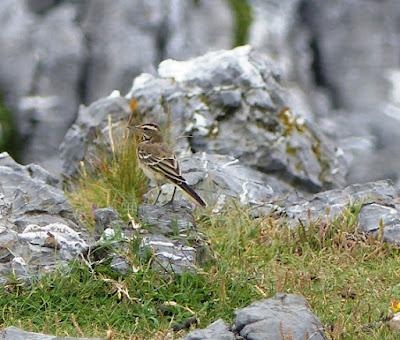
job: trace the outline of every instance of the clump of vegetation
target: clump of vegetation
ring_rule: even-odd
[[[248,40],[248,36],[249,30],[252,20],[252,14],[251,7],[248,0],[229,0],[230,5],[233,13],[235,17],[235,23],[234,40],[233,45],[234,47],[246,44]]]
[[[109,134],[111,154],[109,150],[97,150],[97,156],[95,160],[91,159],[90,164],[86,163],[81,163],[81,169],[79,178],[73,186],[75,189],[67,193],[70,200],[82,221],[86,223],[90,226],[94,226],[93,211],[94,208],[108,207],[114,207],[123,219],[128,220],[130,216],[136,216],[137,206],[147,188],[147,181],[140,169],[139,169],[137,161],[135,136],[127,129],[121,134],[113,134],[114,129],[110,121],[109,128]]]

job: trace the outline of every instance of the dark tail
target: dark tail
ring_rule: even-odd
[[[203,199],[185,182],[180,182],[182,183],[176,184],[186,193],[199,205],[203,207],[206,207],[207,205]]]

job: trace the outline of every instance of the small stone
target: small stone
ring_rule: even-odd
[[[205,329],[195,330],[190,333],[184,337],[184,340],[236,340],[235,334],[230,331],[228,327],[223,320],[219,319],[211,324],[207,327]]]
[[[323,340],[325,339],[323,326],[316,316],[314,316],[309,308],[305,299],[300,295],[278,293],[272,298],[259,301],[253,303],[247,307],[235,311],[235,316],[234,330],[246,339],[258,340],[271,339],[279,339],[289,337],[293,339],[318,339]]]

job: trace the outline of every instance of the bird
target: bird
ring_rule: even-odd
[[[172,204],[175,196],[177,186],[193,201],[201,207],[207,207],[206,203],[189,185],[186,180],[182,175],[180,167],[175,154],[164,144],[162,132],[157,124],[153,123],[144,123],[146,124],[128,126],[129,129],[133,129],[135,133],[139,138],[137,149],[138,164],[144,173],[148,178],[156,183],[159,190],[157,197],[154,203],[156,205],[161,193],[161,184],[168,182],[174,184],[174,190],[171,199],[168,203]]]

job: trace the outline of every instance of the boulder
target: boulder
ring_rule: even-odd
[[[250,339],[254,340],[287,339],[299,340],[306,339],[325,339],[323,326],[319,320],[311,311],[306,301],[302,296],[291,294],[278,293],[274,297],[255,302],[244,308],[235,310],[235,318],[233,326],[229,327],[221,320],[216,321],[204,329],[191,331],[184,339],[187,340],[203,340],[214,339],[219,340]]]
[[[323,326],[316,316],[312,314],[306,301],[302,296],[291,294],[286,294],[278,293],[275,297],[255,302],[244,308],[235,311],[234,331],[246,339],[259,340],[289,338],[294,340],[307,339],[325,339]]]
[[[159,77],[144,74],[136,78],[127,98],[135,98],[138,102],[138,110],[145,121],[155,121],[165,125],[169,119],[174,122],[171,132],[172,138],[176,143],[177,150],[204,151],[208,153],[225,154],[238,158],[245,164],[263,172],[273,175],[296,187],[312,192],[344,185],[345,166],[336,148],[313,124],[306,121],[301,116],[297,106],[290,106],[290,95],[281,80],[281,74],[273,62],[263,54],[259,53],[248,46],[244,46],[232,50],[211,52],[200,57],[182,62],[167,60],[161,63],[158,70]]]

